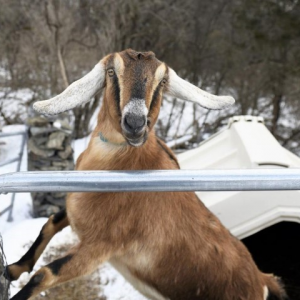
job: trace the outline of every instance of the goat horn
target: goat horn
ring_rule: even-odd
[[[60,113],[71,109],[75,107],[86,103],[91,100],[92,97],[104,86],[105,78],[105,69],[104,65],[101,60],[90,72],[80,79],[74,82],[69,86],[60,94],[48,100],[39,101],[34,103],[33,107],[37,112],[51,115]]]
[[[235,101],[233,97],[229,96],[216,96],[204,91],[192,84],[181,78],[177,75],[175,71],[169,68],[169,84],[167,93],[172,96],[180,98],[180,99],[197,103],[201,106],[208,109],[214,109],[216,110],[225,108],[232,105]]]

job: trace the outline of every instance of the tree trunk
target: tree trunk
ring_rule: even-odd
[[[273,113],[272,126],[271,131],[274,136],[276,134],[277,126],[278,121],[280,117],[281,109],[282,97],[283,99],[282,94],[277,94],[279,95],[274,95],[273,100]]]

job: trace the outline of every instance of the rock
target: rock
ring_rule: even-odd
[[[69,160],[66,160],[58,162],[53,162],[52,165],[56,167],[60,167],[65,169],[68,170],[72,168],[73,162],[67,161]]]
[[[28,155],[28,170],[31,171],[38,171],[42,170],[39,168],[44,167],[49,167],[51,166],[51,162],[50,158],[43,158],[31,152]]]
[[[60,211],[60,208],[54,205],[50,205],[46,204],[48,205],[43,205],[38,208],[37,213],[39,217],[49,217],[51,215],[56,213]]]
[[[34,138],[35,143],[37,146],[41,146],[43,145],[45,147],[48,140],[48,137],[42,136],[43,135],[39,135]]]
[[[50,157],[54,155],[55,151],[51,150],[43,150],[37,147],[35,144],[34,140],[31,138],[29,138],[27,146],[28,146],[28,150],[39,156],[43,157],[44,158]]]
[[[70,135],[72,131],[72,127],[70,125],[68,120],[66,119],[59,119],[57,120],[53,123],[53,125],[54,127],[59,129],[64,130],[70,133]]]
[[[55,161],[59,162],[63,160],[58,156],[54,156],[49,158],[48,158],[51,162],[51,163]]]
[[[51,195],[55,198],[65,198],[65,197],[67,193],[61,192],[57,192],[55,193],[51,193]]]
[[[58,153],[59,157],[63,158],[61,159],[66,159],[73,154],[73,150],[71,146],[69,145],[67,145],[64,151],[59,151]]]
[[[53,128],[37,127],[31,127],[30,130],[30,132],[32,136],[36,136],[38,135],[50,133],[54,131],[55,131],[57,130]]]
[[[51,161],[41,160],[42,159],[38,160],[31,160],[28,162],[29,170],[33,170],[38,169],[39,171],[41,167],[50,167],[51,165]]]
[[[43,171],[60,171],[64,169],[62,167],[54,166],[50,166],[48,167],[41,167],[40,170]]]
[[[66,134],[62,132],[54,132],[50,134],[49,139],[47,143],[47,148],[52,149],[63,150],[63,143],[66,136]]]
[[[39,116],[35,117],[29,118],[27,120],[27,125],[30,126],[43,127],[48,125],[48,120],[46,118]]]
[[[47,202],[49,202],[49,203],[54,205],[60,208],[63,208],[65,204],[65,197],[61,198],[57,199],[59,198],[55,199],[56,198],[52,197],[52,195],[47,195]],[[65,193],[64,197],[66,195]]]

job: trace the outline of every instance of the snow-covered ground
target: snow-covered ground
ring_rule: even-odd
[[[0,232],[3,238],[4,248],[5,253],[8,263],[12,263],[18,260],[27,250],[29,246],[33,243],[46,220],[45,218],[32,219],[32,210],[30,194],[26,193],[16,194],[12,223],[7,221],[7,212],[0,217]],[[101,265],[98,270],[101,281],[100,285],[101,296],[105,296],[108,300],[147,300],[139,293],[114,269],[107,263]],[[7,138],[0,138],[0,162],[3,162],[13,157],[17,156],[20,148],[21,140],[20,135]],[[70,228],[66,228],[52,239],[45,252],[50,251],[49,249],[58,248],[65,244],[69,244],[76,241],[76,237]],[[12,296],[18,292],[21,284],[27,283],[31,275],[24,273],[19,280],[11,284],[11,294]],[[74,146],[76,159],[82,151],[86,148],[89,138],[79,140],[75,141]],[[4,195],[0,194],[0,212],[10,204],[11,198],[11,194]],[[17,163],[13,163],[0,168],[0,174],[2,174],[16,171]],[[20,125],[12,125],[3,128],[3,132],[14,132],[24,130],[24,126]],[[26,148],[22,160],[21,171],[27,171],[27,152]],[[43,255],[38,261],[34,269],[35,270],[45,264]]]
[[[8,213],[6,213],[0,217],[0,233],[3,233],[14,225],[19,223],[31,217],[31,198],[29,193],[18,193],[15,197],[15,202],[13,212],[13,222],[7,222]],[[4,162],[10,159],[18,156],[20,150],[22,137],[20,136],[14,136],[10,137],[0,138],[0,143],[3,143],[0,146],[0,162]],[[6,195],[0,194],[0,212],[2,211],[10,205],[12,194],[6,194]],[[21,125],[11,125],[3,128],[2,132],[6,133],[11,132],[19,132],[25,130],[25,126]],[[6,173],[15,172],[17,167],[17,162],[15,162],[0,168],[0,174]],[[21,167],[21,171],[27,171],[27,157],[25,154],[22,160]],[[25,149],[24,153],[26,154],[27,150]]]

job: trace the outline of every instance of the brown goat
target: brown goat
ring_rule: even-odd
[[[259,271],[250,254],[242,243],[232,235],[192,192],[127,192],[125,193],[72,193],[68,195],[66,210],[50,217],[37,239],[28,252],[16,263],[8,266],[8,273],[11,279],[17,279],[23,271],[30,272],[38,258],[52,237],[59,231],[70,224],[79,237],[80,243],[64,257],[53,262],[37,271],[25,287],[11,299],[18,300],[29,299],[44,290],[93,271],[101,263],[108,261],[137,289],[148,298],[159,300],[165,299],[180,300],[251,300],[284,299],[285,295],[284,291],[274,276],[264,274]],[[130,49],[122,52],[108,55],[99,62],[91,72],[71,85],[61,94],[49,100],[36,103],[34,108],[41,113],[54,114],[67,110],[86,102],[105,86],[103,104],[99,114],[98,121],[87,149],[80,155],[76,166],[76,170],[146,170],[179,169],[178,163],[173,153],[155,134],[153,128],[159,114],[163,92],[187,100],[194,101],[207,108],[218,109],[231,105],[234,101],[231,97],[213,96],[203,91],[177,76],[175,72],[156,58],[152,52],[137,52]]]

